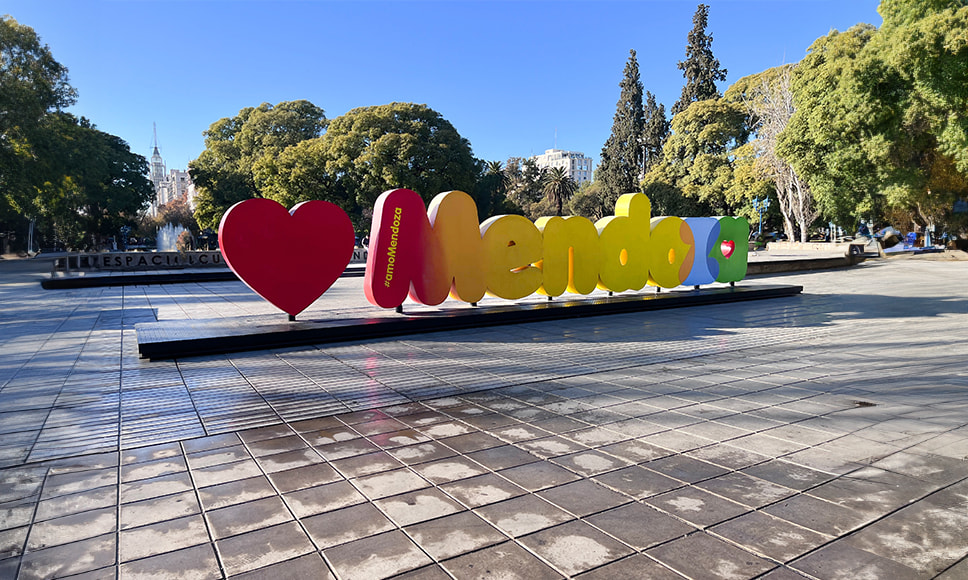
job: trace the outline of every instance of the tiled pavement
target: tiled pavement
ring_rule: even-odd
[[[777,300],[436,334],[343,345],[155,362],[139,360],[133,324],[147,320],[256,314],[271,311],[239,283],[42,291],[24,265],[0,264],[0,578],[381,578],[766,578],[771,579],[968,578],[968,262],[873,261],[852,269],[778,277],[763,281],[803,284],[804,296]],[[359,280],[342,281],[314,309],[355,307]]]

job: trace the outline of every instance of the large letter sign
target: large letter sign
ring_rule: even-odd
[[[219,244],[225,261],[241,280],[260,296],[293,317],[300,313],[326,291],[343,272],[351,260],[355,237],[351,221],[340,207],[325,201],[309,201],[298,204],[289,211],[273,200],[258,198],[242,201],[232,206],[223,216],[218,231]]]
[[[515,301],[538,292],[551,298],[565,293],[591,294],[596,288],[612,292],[637,291],[649,285],[665,288],[742,280],[747,271],[749,224],[744,218],[724,217],[701,218],[666,216],[652,217],[650,200],[642,193],[623,194],[616,202],[615,214],[593,223],[582,217],[542,217],[533,223],[518,215],[494,216],[479,224],[475,200],[462,191],[441,192],[426,208],[420,195],[406,188],[383,192],[374,207],[363,289],[368,302],[383,308],[398,308],[407,298],[426,305],[438,305],[448,297],[475,304],[486,294]],[[351,259],[354,237],[350,220],[339,207],[324,201],[303,202],[288,212],[280,204],[266,199],[253,199],[236,204],[224,215],[218,233],[224,259],[242,280],[266,300],[295,317],[332,285]]]
[[[484,294],[516,300],[536,292],[553,297],[566,292],[589,294],[596,288],[617,292],[643,289],[647,284],[666,288],[742,280],[746,273],[749,226],[745,219],[728,217],[708,218],[651,217],[651,202],[643,193],[625,194],[616,203],[615,214],[593,223],[582,217],[542,217],[533,224],[522,216],[494,216],[476,227],[477,212],[472,198],[458,190],[437,195],[425,213],[421,198],[413,190],[397,189],[381,194],[374,211],[364,293],[373,304],[386,308],[399,307],[406,296],[428,306],[441,303],[447,296],[475,304]]]

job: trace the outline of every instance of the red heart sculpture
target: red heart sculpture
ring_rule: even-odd
[[[352,223],[344,211],[330,202],[316,200],[299,203],[290,210],[270,199],[256,198],[236,203],[223,215],[218,232],[219,243],[225,261],[240,279],[259,295],[291,316],[297,315],[323,294],[344,271],[352,257],[355,239]]]
[[[733,240],[721,241],[721,252],[724,258],[729,258],[733,253],[735,248],[735,244]]]

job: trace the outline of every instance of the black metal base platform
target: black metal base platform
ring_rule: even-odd
[[[359,340],[489,326],[716,304],[791,296],[802,292],[802,286],[784,285],[753,285],[587,298],[582,298],[477,307],[473,306],[399,313],[368,308],[359,308],[361,316],[319,320],[307,319],[287,323],[284,314],[215,319],[166,321],[136,324],[140,356],[151,359],[164,359],[242,351]]]
[[[161,284],[174,284],[220,282],[234,282],[240,280],[233,271],[226,269],[213,269],[209,271],[193,271],[181,272],[177,271],[160,273],[144,272],[114,273],[106,274],[102,273],[80,276],[60,276],[42,280],[41,285],[43,289],[54,290],[100,287],[139,286]],[[365,273],[363,267],[354,265],[347,268],[340,277],[362,277]]]

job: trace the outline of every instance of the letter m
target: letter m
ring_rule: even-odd
[[[397,189],[382,193],[375,204],[370,234],[371,239],[364,282],[364,294],[372,304],[385,308],[392,308],[402,304],[408,293],[414,301],[433,306],[444,301],[448,295],[466,302],[476,302],[483,296],[486,289],[485,269],[481,263],[482,247],[476,204],[468,194],[458,191],[445,192],[436,196],[426,211],[419,195],[409,189]],[[396,208],[401,208],[393,277],[388,286],[385,279],[388,266],[387,252]]]

